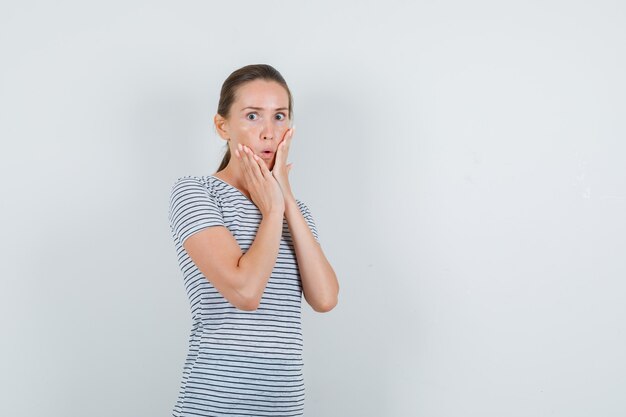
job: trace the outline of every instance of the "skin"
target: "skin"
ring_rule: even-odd
[[[214,118],[215,126],[220,137],[227,141],[232,156],[226,168],[213,175],[237,188],[256,205],[271,226],[282,229],[282,222],[269,222],[270,217],[286,218],[293,242],[302,282],[304,298],[315,311],[326,312],[331,310],[337,305],[339,287],[336,275],[319,244],[315,239],[297,204],[289,182],[288,175],[292,166],[287,161],[294,130],[291,126],[291,121],[288,109],[289,101],[287,91],[277,82],[257,79],[246,83],[238,88],[235,100],[231,107],[229,117],[225,118],[217,113]],[[261,154],[262,149],[270,148],[275,153],[270,157]],[[271,265],[275,263],[277,253],[271,253],[274,259]],[[276,230],[276,236],[280,239],[280,231]],[[257,107],[260,109],[251,109],[246,107]]]
[[[289,192],[290,188],[285,164],[293,131],[291,127],[291,121],[288,108],[289,104],[286,90],[277,82],[262,80],[255,80],[240,86],[236,92],[236,99],[231,107],[229,117],[225,118],[218,114],[213,118],[218,133],[222,139],[227,140],[231,155],[237,155],[241,145],[250,149],[252,153],[258,155],[279,182],[284,192]],[[242,160],[231,157],[230,164],[216,175],[220,178],[227,179],[234,186],[247,193],[246,178],[244,174],[245,167]],[[270,148],[274,153],[270,159],[260,153],[264,148]],[[279,144],[288,147],[281,153],[282,159],[278,158]],[[245,107],[259,107],[263,110],[250,109]],[[287,143],[282,143],[287,138]]]

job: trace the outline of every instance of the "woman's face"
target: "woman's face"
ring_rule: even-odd
[[[230,110],[230,115],[224,126],[230,138],[230,150],[232,156],[240,144],[245,145],[266,162],[268,169],[272,169],[275,161],[277,148],[290,126],[289,109],[289,100],[288,95],[284,87],[274,81],[257,79],[244,84],[237,89],[236,98]]]

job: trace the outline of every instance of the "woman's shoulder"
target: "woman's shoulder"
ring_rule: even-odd
[[[196,188],[201,187],[206,188],[207,184],[206,178],[205,176],[191,175],[183,175],[176,178],[173,182],[171,189],[172,193],[178,190],[192,188]]]
[[[173,184],[176,185],[180,183],[191,183],[196,182],[196,183],[204,181],[202,176],[194,175],[181,175],[183,176],[178,176],[175,180]]]
[[[180,192],[193,190],[198,191],[202,190],[215,197],[219,195],[218,189],[216,191],[215,183],[210,175],[185,175],[175,178],[171,187],[171,194],[173,195]]]
[[[217,200],[221,202],[224,198],[228,199],[231,192],[232,195],[231,187],[218,178],[217,178],[212,175],[185,175],[177,178],[173,183],[171,190],[171,195],[178,194],[182,192],[201,192]]]

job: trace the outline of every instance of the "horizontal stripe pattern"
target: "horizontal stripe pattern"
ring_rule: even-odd
[[[278,256],[258,309],[254,311],[239,310],[227,301],[199,270],[181,245],[188,237],[205,228],[215,226],[227,227],[245,254],[254,241],[262,216],[257,207],[238,189],[218,178],[211,176],[185,176],[177,179],[171,189],[169,213],[170,227],[186,293],[189,299],[192,319],[188,353],[184,363],[180,389],[173,413],[174,417],[191,416],[303,416],[305,390],[303,374],[301,315],[302,288],[293,243],[286,219],[283,219],[283,229]],[[319,235],[309,208],[302,201],[295,199],[315,239],[319,242]]]

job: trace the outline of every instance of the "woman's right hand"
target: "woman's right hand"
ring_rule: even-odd
[[[283,215],[285,208],[284,197],[279,184],[267,167],[265,163],[261,158],[254,154],[252,150],[244,145],[238,144],[238,150],[234,150],[243,167],[244,175],[244,182],[253,202],[259,209],[264,217],[273,212],[277,212]]]

